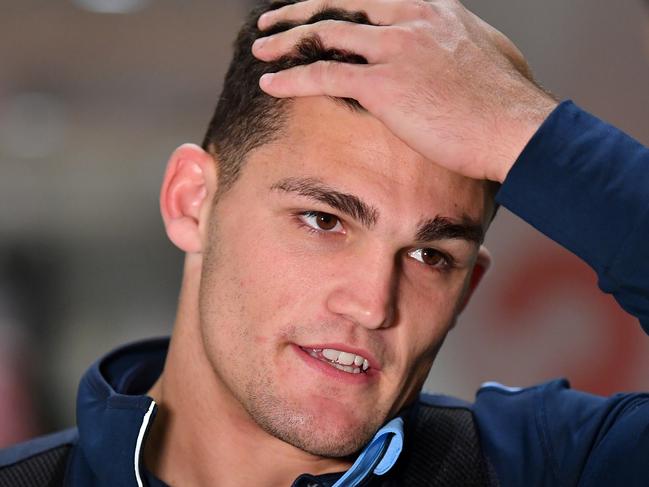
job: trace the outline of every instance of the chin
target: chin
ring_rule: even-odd
[[[276,424],[274,431],[269,431],[274,436],[306,452],[316,456],[341,458],[349,456],[360,450],[373,437],[376,428],[372,425],[364,424],[355,424],[344,427],[340,424],[320,426],[312,423],[290,428],[278,428]]]
[[[382,415],[376,411],[360,417],[357,411],[350,411],[349,406],[344,406],[331,400],[316,401],[321,404],[312,403],[307,407],[298,407],[277,401],[272,404],[256,405],[248,411],[257,424],[271,435],[312,455],[337,458],[349,456],[361,449],[371,439],[382,423]]]

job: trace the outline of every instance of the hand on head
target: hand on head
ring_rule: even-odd
[[[355,64],[321,61],[264,76],[260,81],[261,88],[273,97],[287,97],[323,95],[355,99],[412,148],[433,162],[468,177],[502,181],[528,141],[557,103],[533,81],[527,63],[515,45],[501,33],[464,8],[457,0],[305,0],[271,11],[259,17],[259,26],[262,31],[281,21],[305,22],[324,9],[338,8],[364,12],[374,25],[328,20],[307,24],[258,40],[253,46],[253,54],[261,60],[270,61],[292,52],[303,38],[316,37],[328,48],[354,53],[364,57],[369,64]]]

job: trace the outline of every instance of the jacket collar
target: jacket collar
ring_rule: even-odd
[[[142,446],[157,411],[157,407],[153,399],[145,395],[162,373],[169,344],[169,338],[161,338],[127,345],[112,352],[93,364],[83,377],[80,384],[77,401],[77,419],[79,431],[79,443],[83,454],[101,486],[134,486],[143,487],[142,474]],[[371,474],[383,475],[393,467],[400,455],[403,443],[403,419],[397,417],[381,428],[359,456],[354,464],[335,485],[355,486]]]
[[[155,402],[145,394],[153,385],[162,371],[167,352],[169,340],[165,338],[136,343],[117,349],[92,365],[81,380],[77,400],[77,417],[80,447],[91,469],[102,486],[133,485],[142,486],[141,473],[141,447],[149,427],[156,413]]]

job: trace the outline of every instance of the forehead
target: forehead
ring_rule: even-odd
[[[437,214],[459,218],[468,217],[473,220],[486,222],[492,203],[485,182],[469,179],[447,170],[418,154],[390,132],[382,123],[367,113],[359,113],[342,104],[323,97],[292,99],[287,120],[280,137],[252,153],[244,171],[255,174],[256,179],[264,179],[268,186],[285,177],[301,177],[316,178],[344,191],[354,194],[379,206],[386,206],[403,214]]]

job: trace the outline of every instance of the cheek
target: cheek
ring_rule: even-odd
[[[279,333],[282,327],[300,316],[300,312],[296,308],[305,302],[312,302],[308,295],[317,290],[312,263],[307,255],[299,255],[286,249],[281,240],[281,236],[274,235],[271,229],[263,230],[262,222],[253,222],[242,228],[233,225],[222,229],[221,234],[230,236],[227,240],[223,239],[215,241],[215,251],[218,255],[214,268],[213,287],[220,296],[221,305],[230,315],[237,314],[242,326],[254,328],[256,339],[266,340],[273,331],[268,328],[272,326]],[[259,234],[267,236],[263,240]]]
[[[454,319],[453,304],[446,293],[440,292],[424,297],[420,295],[410,296],[408,300],[404,300],[406,313],[397,325],[387,332],[394,335],[387,339],[395,344],[395,360],[397,385],[395,389],[399,392],[399,399],[395,403],[399,407],[413,400],[420,391],[428,375],[439,350],[443,343]]]
[[[442,342],[455,320],[458,303],[461,299],[464,280],[464,276],[453,276],[446,279],[439,279],[432,285],[423,286],[415,282],[406,280],[401,288],[399,302],[399,323],[394,328],[394,332],[398,334],[397,343],[399,343],[399,355],[403,356],[411,367],[413,363],[426,362],[433,360]]]

